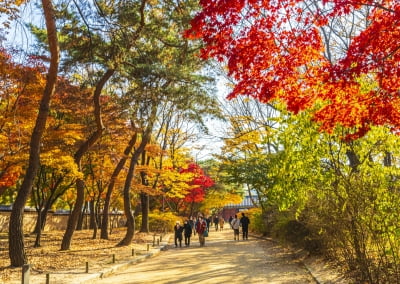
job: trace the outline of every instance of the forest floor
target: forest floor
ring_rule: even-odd
[[[132,250],[134,250],[136,256],[145,255],[148,251],[153,249],[153,241],[157,242],[161,238],[159,234],[155,236],[152,232],[148,234],[136,232],[133,242],[130,246],[116,247],[116,245],[125,235],[125,228],[119,229],[114,229],[113,233],[109,235],[109,240],[101,240],[98,235],[96,239],[92,239],[93,231],[85,230],[75,232],[70,250],[66,251],[60,251],[61,243],[64,231],[59,231],[47,232],[42,235],[41,246],[34,249],[35,235],[31,234],[25,236],[26,253],[31,266],[30,271],[31,278],[36,278],[46,279],[46,274],[60,275],[66,275],[65,273],[80,275],[85,275],[86,263],[90,272],[96,272],[103,271],[110,267],[130,261],[134,258]],[[328,262],[316,257],[302,256],[294,251],[293,256],[300,259],[311,275],[316,279],[315,283],[349,283]],[[8,239],[6,234],[0,234],[0,283],[14,284],[21,283],[22,268],[11,268],[8,253]],[[162,237],[163,241],[168,239],[168,235]],[[281,248],[284,250],[288,253],[287,249]],[[267,243],[271,241],[265,240]]]
[[[100,230],[96,239],[93,239],[93,231],[89,230],[75,231],[70,250],[64,251],[60,251],[64,231],[58,231],[46,232],[42,234],[41,243],[41,247],[34,248],[36,235],[32,234],[25,235],[25,241],[26,253],[30,266],[30,275],[43,274],[65,271],[74,271],[84,273],[86,269],[86,264],[88,261],[89,270],[101,270],[101,268],[111,264],[115,258],[115,264],[128,258],[132,258],[132,250],[134,250],[135,255],[146,254],[148,245],[152,248],[153,244],[154,234],[139,233],[135,233],[134,239],[130,246],[117,247],[118,242],[125,236],[126,228],[114,229],[108,240],[99,239]],[[21,268],[16,268],[10,267],[9,253],[8,248],[8,236],[4,233],[0,235],[0,283],[21,283],[22,273]],[[156,237],[160,237],[159,233]]]

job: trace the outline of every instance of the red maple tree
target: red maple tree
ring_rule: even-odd
[[[214,181],[208,176],[204,173],[203,169],[198,165],[194,163],[190,163],[186,169],[182,169],[180,172],[182,173],[187,172],[193,173],[194,177],[192,181],[190,182],[191,186],[190,192],[184,196],[184,202],[191,203],[197,203],[203,201],[205,197],[206,191],[206,189],[214,185]]]
[[[214,58],[227,64],[229,74],[236,83],[228,98],[233,98],[239,95],[247,95],[266,103],[276,99],[286,102],[289,110],[296,113],[304,109],[314,109],[314,119],[321,123],[321,129],[330,132],[338,125],[353,128],[353,133],[346,138],[356,138],[365,134],[372,125],[386,125],[398,132],[400,127],[400,40],[400,0],[359,0],[325,0],[321,1],[309,0],[305,1],[295,0],[270,1],[250,0],[200,0],[202,9],[192,21],[192,28],[185,33],[188,38],[201,38],[205,44],[201,54],[205,58]],[[371,85],[365,89],[366,83]]]

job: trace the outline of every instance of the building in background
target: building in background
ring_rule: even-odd
[[[229,220],[230,216],[233,216],[238,213],[242,211],[245,211],[251,208],[255,208],[258,207],[258,203],[259,204],[257,195],[255,191],[251,191],[251,196],[247,192],[247,194],[243,199],[241,203],[237,204],[235,204],[231,203],[223,207],[222,214],[221,214],[223,218],[227,221]]]

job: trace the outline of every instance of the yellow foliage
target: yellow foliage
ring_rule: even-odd
[[[212,191],[208,193],[207,193],[206,197],[203,203],[203,207],[206,208],[212,208],[219,209],[229,204],[238,204],[242,202],[242,198],[240,195],[227,192]]]
[[[79,171],[77,166],[72,157],[63,153],[58,149],[56,149],[51,151],[47,152],[41,154],[41,164],[42,164],[57,170],[58,172],[63,173],[70,177],[77,178],[83,178],[83,174]]]
[[[161,156],[163,154],[163,150],[161,149],[159,145],[155,144],[147,144],[145,148],[147,156],[149,157],[153,157],[153,158]]]
[[[184,198],[187,193],[189,192],[191,187],[189,183],[194,177],[193,173],[181,173],[174,169],[170,169],[164,168],[164,171],[160,175],[159,179],[160,183],[164,189],[165,193],[167,197],[176,198]]]

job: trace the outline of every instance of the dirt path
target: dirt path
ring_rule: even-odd
[[[176,248],[170,245],[168,250],[155,257],[129,267],[125,270],[103,279],[94,280],[90,282],[94,284],[119,283],[142,283],[158,283],[205,283],[209,284],[218,283],[268,283],[272,284],[295,283],[317,283],[307,269],[303,265],[293,258],[290,252],[285,250],[271,242],[251,237],[246,241],[233,241],[233,230],[226,229],[222,232],[211,231],[209,236],[206,240],[206,247],[200,247],[196,236],[192,238],[192,243],[190,247]]]

